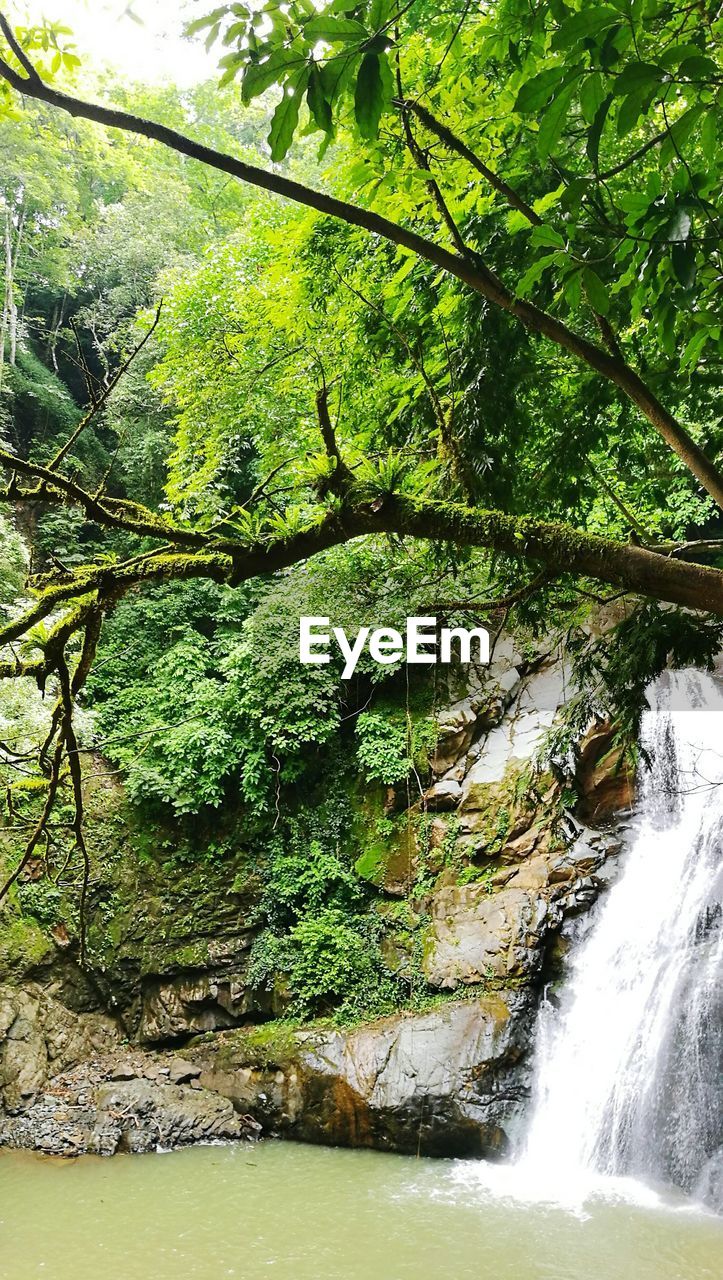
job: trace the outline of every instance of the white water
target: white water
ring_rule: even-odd
[[[663,676],[651,691],[641,740],[653,763],[644,773],[635,827],[617,882],[602,899],[592,928],[575,955],[558,1009],[546,1001],[540,1017],[531,1118],[524,1150],[508,1174],[508,1186],[524,1194],[524,1186],[552,1199],[583,1200],[595,1190],[630,1190],[631,1181],[681,1188],[723,1208],[723,1120],[722,1116],[723,1018],[723,690],[711,676],[696,671]]]

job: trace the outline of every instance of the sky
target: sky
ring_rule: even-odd
[[[202,39],[186,40],[182,38],[183,23],[214,8],[213,0],[141,0],[70,0],[15,0],[3,7],[15,22],[32,24],[45,17],[71,27],[79,56],[90,64],[110,63],[130,78],[157,82],[166,77],[183,86],[212,77],[216,72],[217,51],[206,53]]]

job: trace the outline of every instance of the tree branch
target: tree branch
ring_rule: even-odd
[[[34,84],[42,84],[38,73],[15,36],[12,28],[3,15],[0,12],[0,28],[12,52],[27,74],[28,80]]]
[[[553,342],[618,387],[635,405],[723,510],[723,475],[683,427],[630,366],[566,326],[554,316],[517,297],[477,255],[464,258],[373,211],[365,209],[303,185],[276,172],[269,172],[196,142],[176,130],[119,109],[108,108],[59,91],[37,79],[25,78],[0,58],[0,75],[20,93],[37,98],[74,116],[150,138],[180,153],[258,187],[377,235],[412,252],[468,285],[491,303],[515,317],[525,328]]]
[[[521,196],[497,174],[492,170],[447,126],[440,121],[425,107],[418,101],[404,98],[400,95],[395,104],[401,109],[403,118],[409,113],[413,113],[424,127],[438,138],[448,150],[461,156],[484,177],[488,184],[501,195],[510,206],[518,211],[534,226],[543,226],[543,220]]]
[[[0,631],[0,646],[19,638],[60,605],[73,600],[84,602],[98,592],[98,599],[87,601],[86,608],[105,607],[134,587],[147,582],[207,578],[234,586],[248,579],[280,571],[330,548],[363,536],[386,533],[491,550],[531,562],[554,573],[580,574],[633,592],[723,616],[723,572],[691,562],[675,559],[648,549],[575,530],[568,525],[451,503],[382,495],[370,503],[364,489],[354,486],[345,492],[342,503],[307,528],[291,536],[235,545],[233,552],[153,553],[118,564],[89,565],[68,576],[46,575],[34,581],[39,600]],[[4,675],[32,674],[22,665],[8,663]],[[75,630],[88,618],[78,614]]]
[[[48,471],[56,471],[75,444],[82,433],[104,406],[113,390],[124,375],[136,357],[149,341],[159,322],[162,305],[162,301],[158,306],[153,322],[148,330],[129,355],[119,366],[108,383],[97,398],[92,390],[92,384],[87,381],[91,403],[89,408],[75,428],[68,439],[47,465]]]

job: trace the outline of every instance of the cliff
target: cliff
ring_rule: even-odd
[[[275,835],[226,812],[211,830],[162,827],[130,808],[113,776],[97,763],[102,785],[93,802],[93,874],[87,924],[88,969],[79,968],[77,923],[67,911],[72,895],[34,900],[32,881],[0,925],[0,1143],[60,1152],[139,1150],[217,1137],[278,1133],[303,1140],[433,1154],[497,1155],[507,1149],[528,1090],[531,1037],[542,989],[557,978],[571,931],[578,928],[614,863],[620,818],[630,807],[633,783],[608,725],[594,725],[566,766],[542,769],[535,756],[565,697],[566,669],[560,653],[519,652],[510,638],[499,644],[491,668],[467,671],[457,697],[434,709],[437,730],[403,786],[372,785],[340,763],[298,805],[296,831],[304,815],[349,811],[319,893],[317,922],[335,927],[299,950],[298,923],[284,935],[273,915],[288,888],[260,851]],[[294,888],[327,857],[318,847],[285,867]],[[347,915],[334,885],[343,876],[349,903]],[[370,940],[368,955],[358,953],[358,938]]]

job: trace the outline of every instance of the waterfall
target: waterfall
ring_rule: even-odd
[[[642,726],[642,745],[649,764],[643,767],[634,825],[617,881],[601,899],[588,934],[577,949],[557,1007],[546,998],[540,1016],[529,1129],[516,1169],[545,1184],[585,1185],[592,1175],[633,1178],[649,1183],[673,1185],[713,1203],[720,1200],[723,1187],[723,785],[723,688],[712,676],[696,671],[663,675],[652,688]]]

